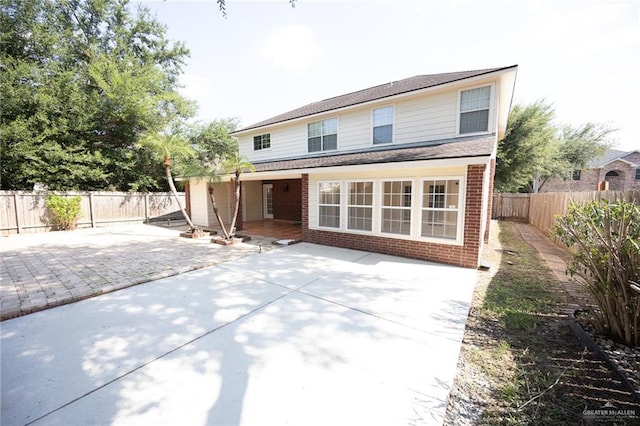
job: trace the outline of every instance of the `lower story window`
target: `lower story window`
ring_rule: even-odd
[[[321,182],[319,185],[319,226],[323,227],[340,228],[340,182]]]
[[[458,179],[443,179],[441,180],[429,180],[423,181],[423,191],[421,229],[421,236],[426,237],[452,239],[455,240],[458,236],[458,227],[459,211],[461,203],[460,182]]]
[[[410,235],[411,229],[412,181],[385,181],[383,184],[381,226],[381,232],[406,235]]]
[[[348,229],[354,230],[371,231],[372,227],[373,199],[373,181],[366,181],[364,182],[349,182],[348,214]]]

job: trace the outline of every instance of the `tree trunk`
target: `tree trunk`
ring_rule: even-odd
[[[236,170],[235,179],[235,209],[230,229],[230,237],[235,236],[235,228],[238,214],[239,210],[240,200],[240,182],[239,178],[240,174],[239,170]]]
[[[210,199],[212,204],[213,210],[220,227],[221,227],[224,236],[226,240],[230,239],[229,235],[223,222],[218,210],[214,194],[214,188],[210,186],[208,189]]]
[[[165,167],[166,177],[171,191],[176,200],[181,212],[189,225],[192,232],[196,230],[196,228],[186,211],[180,202],[175,185],[172,178],[170,160],[165,159],[164,163]]]

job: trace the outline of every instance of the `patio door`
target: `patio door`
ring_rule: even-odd
[[[263,215],[264,219],[273,219],[273,184],[263,184],[262,189],[263,187]]]

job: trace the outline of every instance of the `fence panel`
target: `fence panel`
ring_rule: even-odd
[[[611,191],[574,192],[552,193],[541,193],[531,194],[531,202],[529,218],[529,223],[533,225],[547,235],[549,235],[554,223],[556,215],[562,215],[566,213],[568,207],[571,202],[581,203],[594,200],[607,200],[612,201],[620,199],[640,203],[640,191]]]
[[[171,193],[140,193],[106,192],[54,192],[64,197],[81,196],[81,217],[78,223],[79,228],[114,225],[128,223],[181,217],[178,204]],[[50,230],[51,218],[45,204],[45,199],[49,192],[41,191],[34,192],[22,191],[0,191],[0,232],[2,236],[18,233],[45,232]],[[185,199],[185,193],[179,193],[180,202],[184,207]]]
[[[529,218],[530,200],[530,194],[508,193],[493,193],[492,212],[492,219],[511,220],[522,221],[527,222]]]

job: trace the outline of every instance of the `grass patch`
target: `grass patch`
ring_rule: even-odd
[[[628,407],[624,399],[614,399],[620,396],[620,383],[615,381],[615,375],[602,366],[602,361],[596,355],[584,350],[570,330],[566,315],[558,311],[566,299],[564,289],[535,250],[524,241],[512,222],[493,223],[500,227],[499,243],[503,248],[499,268],[489,282],[480,300],[475,301],[464,335],[469,347],[463,352],[466,361],[482,372],[492,391],[491,395],[486,395],[486,386],[478,395],[484,397],[482,417],[476,424],[517,425],[556,425],[581,424],[584,407],[598,408],[610,401],[620,407]]]

